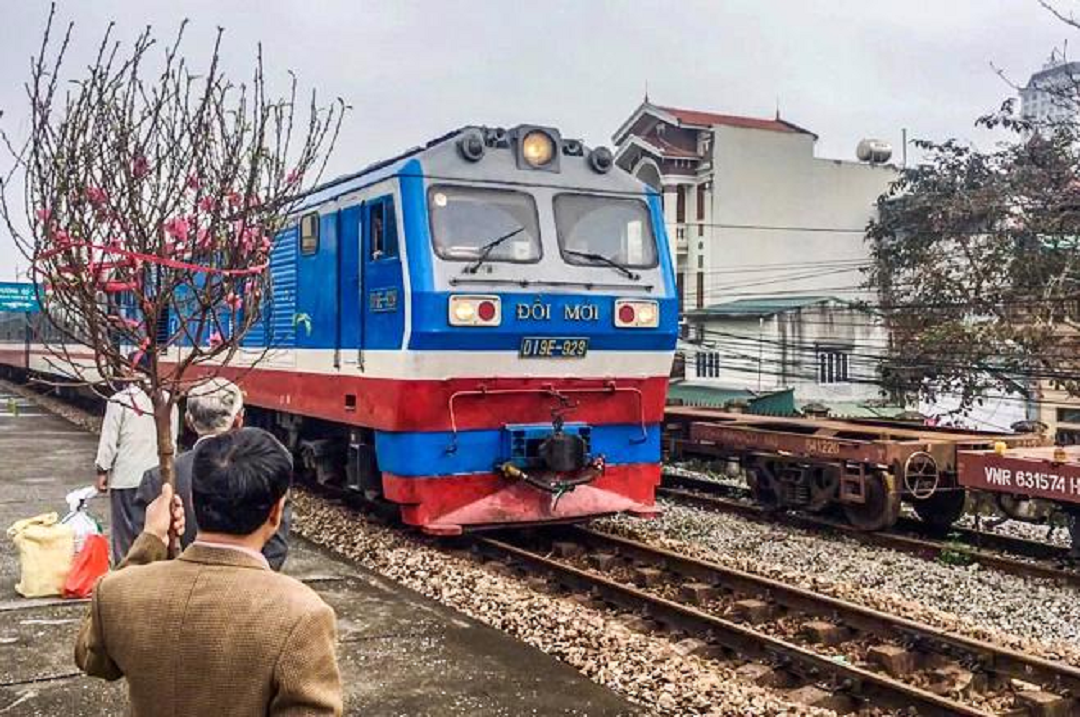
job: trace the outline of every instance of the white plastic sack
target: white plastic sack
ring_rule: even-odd
[[[100,534],[103,532],[100,524],[87,510],[88,501],[99,494],[95,486],[91,485],[68,493],[66,499],[70,512],[62,519],[61,523],[70,526],[74,532],[74,553],[78,554],[82,549],[87,536]]]

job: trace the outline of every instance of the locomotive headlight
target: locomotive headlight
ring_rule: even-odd
[[[620,299],[615,301],[614,322],[616,327],[623,328],[654,328],[658,326],[659,320],[658,304],[654,301],[643,300]]]
[[[465,301],[458,301],[453,307],[453,312],[455,323],[466,324],[471,323],[476,315],[475,305],[471,302]]]
[[[532,167],[542,167],[547,165],[551,162],[555,152],[554,141],[547,133],[537,130],[527,133],[522,141],[522,156]]]
[[[498,326],[501,322],[501,302],[498,296],[486,295],[452,295],[449,300],[448,309],[448,321],[451,326]]]

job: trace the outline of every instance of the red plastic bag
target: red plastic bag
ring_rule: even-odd
[[[109,570],[109,550],[108,543],[105,537],[101,535],[88,535],[85,540],[82,550],[75,556],[63,588],[63,597],[68,598],[86,598],[90,596],[99,578]]]

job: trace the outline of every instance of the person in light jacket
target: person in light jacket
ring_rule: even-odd
[[[145,471],[159,464],[156,425],[152,403],[148,395],[137,385],[129,385],[112,396],[107,403],[95,462],[97,473],[96,486],[100,492],[108,491],[110,500],[110,517],[111,549],[114,566],[122,560],[142,528],[142,523],[134,523],[134,504],[137,490]],[[178,435],[178,413],[175,405],[172,410],[171,424],[174,446]]]

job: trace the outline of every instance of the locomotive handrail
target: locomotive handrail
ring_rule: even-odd
[[[446,453],[456,453],[458,430],[454,405],[457,398],[517,394],[542,394],[558,399],[565,394],[578,393],[632,393],[636,395],[641,437],[634,443],[643,443],[649,439],[646,425],[643,396],[641,390],[635,387],[617,386],[614,381],[607,381],[604,386],[557,389],[550,384],[535,388],[523,388],[489,389],[484,386],[475,389],[456,391],[448,398],[448,409],[452,436],[450,444],[446,448]]]

